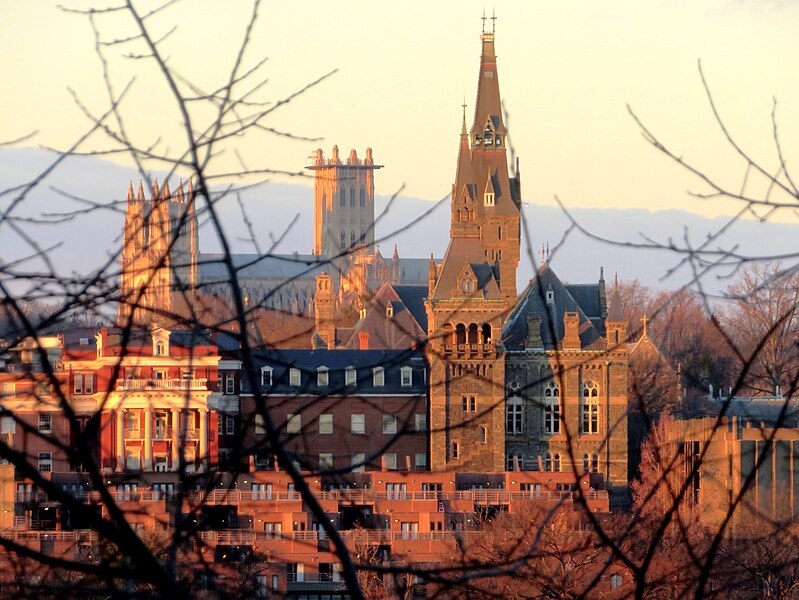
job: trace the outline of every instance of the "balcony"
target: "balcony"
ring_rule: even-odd
[[[459,344],[446,343],[444,346],[444,354],[447,356],[462,358],[480,358],[492,356],[495,349],[493,343],[457,343]]]
[[[143,430],[139,429],[127,429],[127,427],[124,431],[124,439],[139,440],[143,439]]]
[[[118,380],[116,389],[119,391],[144,390],[207,390],[207,379],[183,379],[175,378],[173,379],[122,379]]]

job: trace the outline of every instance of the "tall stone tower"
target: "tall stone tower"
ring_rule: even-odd
[[[348,255],[350,251],[362,245],[370,247],[374,244],[374,171],[383,167],[374,163],[371,148],[367,148],[365,159],[359,159],[356,150],[352,149],[345,163],[339,157],[338,147],[334,145],[330,159],[325,159],[322,149],[315,150],[312,164],[306,168],[315,172],[314,255],[330,259],[335,282],[348,265]]]
[[[506,130],[502,117],[493,33],[483,31],[476,107],[471,134],[466,127],[465,106],[455,181],[452,190],[450,243],[442,264],[437,268],[431,263],[427,305],[429,342],[427,348],[430,365],[430,434],[432,470],[462,470],[501,471],[505,465],[504,358],[497,344],[501,337],[502,320],[516,300],[516,270],[519,260],[520,194],[519,179],[509,177],[506,154]]]
[[[141,181],[135,196],[131,182],[128,192],[123,234],[123,248],[121,257],[120,298],[118,309],[118,323],[125,324],[132,315],[134,323],[140,325],[171,320],[168,315],[176,308],[176,295],[195,288],[198,282],[198,271],[197,262],[199,250],[197,223],[194,204],[194,193],[190,181],[186,193],[181,180],[176,193],[172,194],[167,183],[159,190],[157,179],[154,183],[151,197],[146,199]]]

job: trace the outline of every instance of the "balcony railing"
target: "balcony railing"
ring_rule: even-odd
[[[444,343],[444,351],[445,355],[453,355],[461,357],[479,357],[492,355],[494,352],[494,344],[489,342],[490,343],[458,343],[460,344],[448,343]]]
[[[143,434],[143,430],[139,429],[130,429],[126,428],[124,431],[124,439],[143,439],[144,435]]]
[[[132,390],[155,389],[178,390],[207,390],[207,379],[176,379],[121,379],[117,381],[117,390]]]

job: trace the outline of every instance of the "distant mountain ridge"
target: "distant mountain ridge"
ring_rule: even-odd
[[[668,246],[670,238],[682,244],[686,233],[695,247],[727,222],[726,216],[711,219],[684,211],[672,210],[569,208],[570,215],[596,236],[615,240],[619,245],[609,245],[569,229],[569,220],[559,208],[528,202],[523,209],[527,234],[522,233],[522,258],[517,279],[522,290],[541,260],[541,248],[550,245],[550,264],[562,280],[574,283],[597,281],[602,266],[609,282],[615,272],[624,280],[636,278],[646,285],[666,289],[677,288],[691,280],[691,270],[685,264],[666,278],[666,274],[682,260],[675,253],[665,250],[641,250],[623,244],[642,243],[646,237]],[[139,182],[138,172],[95,157],[70,157],[12,213],[17,217],[43,219],[47,224],[19,221],[26,233],[51,249],[54,264],[61,274],[85,274],[112,260],[121,243],[124,201],[129,181]],[[244,207],[261,252],[308,254],[313,245],[313,190],[310,185],[270,182],[240,192],[241,206],[233,194],[217,203],[225,232],[236,252],[255,252],[240,206]],[[391,204],[388,196],[376,197],[376,241],[384,255],[390,256],[396,243],[401,257],[442,257],[449,240],[449,198],[439,203],[399,196]],[[799,225],[741,220],[714,243],[712,247],[736,248],[740,254],[789,255],[795,252],[794,240],[799,236]],[[0,190],[28,182],[54,160],[52,153],[34,148],[0,148]],[[30,255],[32,251],[6,224],[0,231],[0,259],[6,262]],[[215,253],[221,249],[208,223],[201,224],[201,250]],[[727,279],[714,275],[702,281],[710,293],[720,292],[728,285]],[[534,176],[528,175],[523,183],[522,197],[533,187]],[[27,268],[42,269],[43,262],[31,259]],[[68,220],[60,216],[75,210],[86,211]],[[11,198],[7,195],[0,198],[0,206],[4,211]],[[93,202],[101,208],[87,211]],[[441,177],[444,188],[447,173]]]

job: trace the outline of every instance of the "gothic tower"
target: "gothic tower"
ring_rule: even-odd
[[[450,242],[442,264],[437,268],[431,263],[426,309],[428,316],[428,359],[430,363],[430,465],[432,470],[460,470],[501,471],[505,468],[504,359],[497,343],[500,339],[503,319],[516,300],[516,270],[519,259],[520,196],[518,179],[509,177],[505,147],[507,131],[502,118],[493,32],[482,31],[482,48],[474,119],[471,133],[466,130],[465,107],[452,201]]]
[[[136,324],[141,325],[169,320],[168,315],[176,309],[176,296],[196,287],[198,282],[197,261],[199,251],[197,221],[194,205],[194,194],[191,181],[185,194],[182,180],[176,193],[172,195],[167,182],[160,190],[156,179],[150,199],[146,199],[141,181],[135,196],[131,182],[128,189],[123,235],[120,282],[120,300],[118,308],[118,323],[123,326],[131,317]]]
[[[336,281],[348,263],[348,253],[362,244],[370,248],[374,243],[374,171],[383,167],[374,163],[371,148],[367,148],[365,159],[359,159],[355,150],[351,150],[346,162],[342,162],[339,157],[338,147],[334,145],[331,158],[326,160],[321,149],[315,151],[312,164],[306,168],[315,172],[314,255],[332,260],[332,274]]]

